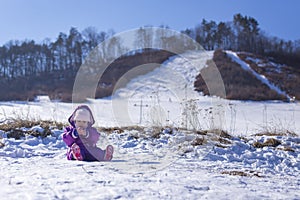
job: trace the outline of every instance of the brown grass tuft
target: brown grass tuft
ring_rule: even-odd
[[[284,131],[280,132],[275,132],[265,131],[267,132],[263,132],[252,135],[255,136],[287,136],[296,137],[299,136],[295,133],[290,131],[282,132]]]
[[[195,134],[202,135],[207,135],[208,131],[206,130],[199,130],[195,132],[197,133]]]
[[[6,145],[4,143],[0,141],[0,148],[2,148]],[[1,135],[0,138],[1,139],[2,139]]]
[[[293,148],[289,146],[285,146],[282,148],[277,148],[277,150],[287,151],[291,152],[295,152],[295,148],[294,150]]]
[[[204,137],[200,138],[201,137],[197,137],[194,141],[192,141],[191,145],[193,146],[197,146],[205,144],[204,143]]]
[[[122,133],[126,130],[128,131],[135,130],[140,131],[144,131],[144,127],[138,126],[125,126],[123,127],[97,127],[97,130],[101,132],[106,132],[104,133],[110,134],[114,132],[121,134]]]
[[[252,170],[247,172],[242,171],[238,171],[234,170],[232,171],[222,171],[221,174],[226,174],[235,176],[239,176],[254,177],[252,176],[261,177],[259,178],[265,177],[261,175],[257,172],[253,171]]]
[[[263,143],[256,141],[258,142],[253,143],[253,146],[256,148],[271,147],[276,147],[280,145],[282,143],[278,140],[273,138],[270,138],[268,139],[264,142]]]
[[[224,149],[229,147],[221,144],[217,144],[214,146],[221,148],[225,148]]]

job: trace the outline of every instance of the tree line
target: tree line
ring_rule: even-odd
[[[223,49],[237,51],[244,51],[257,54],[264,56],[272,56],[278,60],[276,61],[295,66],[300,64],[300,39],[295,41],[290,40],[286,41],[277,37],[268,35],[266,32],[260,29],[258,21],[252,17],[237,14],[233,16],[233,20],[228,22],[221,22],[217,23],[214,21],[208,21],[204,19],[194,28],[184,30],[183,32],[194,39],[204,47],[204,49],[209,50]]]
[[[34,88],[32,85],[36,80],[39,84],[48,79],[47,85],[56,84],[58,80],[62,80],[70,78],[73,82],[77,71],[91,51],[99,44],[109,38],[114,38],[109,40],[102,52],[109,56],[119,55],[118,52],[127,52],[122,48],[126,48],[118,37],[111,37],[115,34],[113,30],[107,31],[99,31],[93,27],[89,27],[80,32],[76,28],[72,27],[68,33],[59,33],[58,37],[53,41],[46,39],[41,43],[37,43],[33,40],[17,41],[11,41],[0,47],[0,82],[8,87],[12,90],[25,91]],[[244,16],[240,14],[233,15],[233,20],[228,22],[219,22],[203,20],[193,28],[189,28],[180,32],[198,42],[204,49],[209,50],[224,49],[238,51],[245,51],[266,56],[272,56],[280,62],[296,67],[300,65],[300,39],[296,41],[286,41],[277,37],[270,36],[260,29],[258,21],[252,17]],[[148,46],[157,41],[153,39],[153,35],[147,35],[145,28],[140,28],[138,31],[133,43],[137,49]],[[153,33],[157,37],[162,37],[159,41],[161,47],[167,46],[176,49],[177,42],[183,39],[172,36],[164,35],[164,33]],[[1,96],[6,93],[3,89]],[[11,87],[19,83],[18,87]],[[73,86],[70,83],[69,89]],[[41,86],[39,90],[44,90]]]
[[[0,47],[0,74],[1,80],[12,80],[19,77],[26,76],[36,76],[42,74],[56,72],[56,71],[75,70],[81,65],[84,58],[90,51],[93,48],[100,42],[110,36],[109,33],[102,32],[98,33],[96,29],[92,27],[86,28],[81,34],[77,29],[72,27],[70,30],[68,35],[60,32],[55,42],[51,42],[47,39],[41,44],[37,44],[34,40],[16,41],[10,41],[6,44]]]

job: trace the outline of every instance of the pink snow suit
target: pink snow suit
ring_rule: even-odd
[[[91,126],[95,123],[94,118],[91,111],[88,106],[84,105],[80,105],[82,106],[77,107],[68,120],[70,124],[70,126],[66,127],[63,134],[63,140],[69,148],[68,147],[67,155],[67,159],[70,160],[75,160],[75,159],[71,151],[71,146],[75,143],[79,146],[82,159],[82,160],[87,161],[104,161],[105,151],[97,147],[96,144],[99,139],[100,135],[100,133],[94,128]],[[91,118],[91,122],[88,123],[87,132],[88,133],[86,136],[82,136],[77,133],[75,124],[74,117],[75,114],[78,109],[85,109],[89,111],[90,113]]]

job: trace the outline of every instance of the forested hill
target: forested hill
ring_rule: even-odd
[[[81,32],[72,26],[68,34],[64,33],[60,33],[55,41],[46,40],[40,44],[32,40],[20,41],[10,41],[6,44],[0,47],[0,81],[1,85],[0,96],[0,100],[32,100],[36,94],[47,94],[53,99],[59,99],[65,101],[70,101],[75,77],[79,68],[88,54],[100,43],[113,36],[114,32],[97,31],[94,27],[89,27]],[[222,22],[208,21],[204,19],[194,27],[181,31],[195,40],[199,43],[207,50],[225,49],[240,52],[244,51],[268,58],[272,57],[273,61],[287,65],[293,70],[298,70],[300,66],[300,40],[296,41],[286,41],[276,37],[267,35],[260,29],[258,21],[251,17],[235,14],[232,21]],[[110,66],[111,72],[107,72],[109,75],[110,82],[106,81],[99,83],[99,89],[96,96],[99,98],[110,95],[114,83],[120,75],[135,66],[151,62],[160,63],[167,59],[172,53],[162,51],[152,50],[140,52],[138,54],[125,56],[117,60],[118,66],[117,70]],[[122,41],[115,40],[110,49],[112,51],[119,51],[122,46]],[[147,43],[147,37],[135,37],[135,44]],[[171,42],[175,39],[166,37],[166,43]],[[125,66],[126,70],[120,66]]]

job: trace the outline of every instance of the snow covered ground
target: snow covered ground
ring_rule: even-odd
[[[253,143],[259,141],[263,142],[271,137],[263,136],[249,137],[245,139],[234,137],[231,144],[226,144],[227,147],[206,145],[202,146],[192,146],[187,141],[193,139],[194,135],[186,135],[179,131],[171,134],[167,132],[157,139],[135,139],[132,135],[138,134],[137,131],[126,131],[121,134],[116,132],[105,137],[99,144],[100,148],[109,143],[115,145],[116,151],[113,162],[91,162],[67,161],[65,157],[66,147],[62,141],[59,130],[53,130],[53,135],[43,139],[30,136],[19,140],[5,138],[1,140],[5,145],[0,151],[0,166],[1,170],[0,179],[1,188],[0,193],[4,199],[129,199],[260,199],[299,199],[300,171],[300,137],[276,136],[275,138],[282,142],[278,147],[253,148]],[[284,147],[290,147],[292,151],[284,151]]]
[[[103,131],[98,146],[103,148],[108,144],[113,144],[116,150],[113,162],[91,162],[69,161],[65,158],[66,147],[61,138],[62,130],[52,129],[52,135],[45,138],[38,138],[30,136],[17,140],[7,137],[7,133],[0,131],[1,141],[5,146],[0,149],[0,199],[158,199],[300,199],[300,123],[300,103],[231,101],[210,97],[205,97],[195,93],[189,82],[195,78],[197,71],[189,66],[189,58],[201,67],[205,67],[205,61],[212,57],[212,53],[195,52],[184,55],[184,58],[173,58],[155,70],[130,82],[127,86],[116,91],[114,96],[108,99],[89,100],[86,104],[90,106],[97,122],[94,126],[109,127],[139,125],[147,128],[133,130],[113,131],[108,134]],[[0,122],[7,123],[11,119],[50,120],[65,122],[77,104],[54,102],[0,102]],[[233,137],[216,139],[213,133],[200,134],[184,131],[175,127],[208,129],[220,128],[230,133]],[[163,131],[158,137],[150,137],[156,130],[151,125],[162,127],[174,127]],[[271,136],[254,134],[268,132],[277,133],[295,133],[299,135],[290,134]],[[278,142],[274,145],[261,146],[271,141]],[[202,145],[194,145],[201,139],[206,142]],[[40,131],[40,127],[32,127]]]

